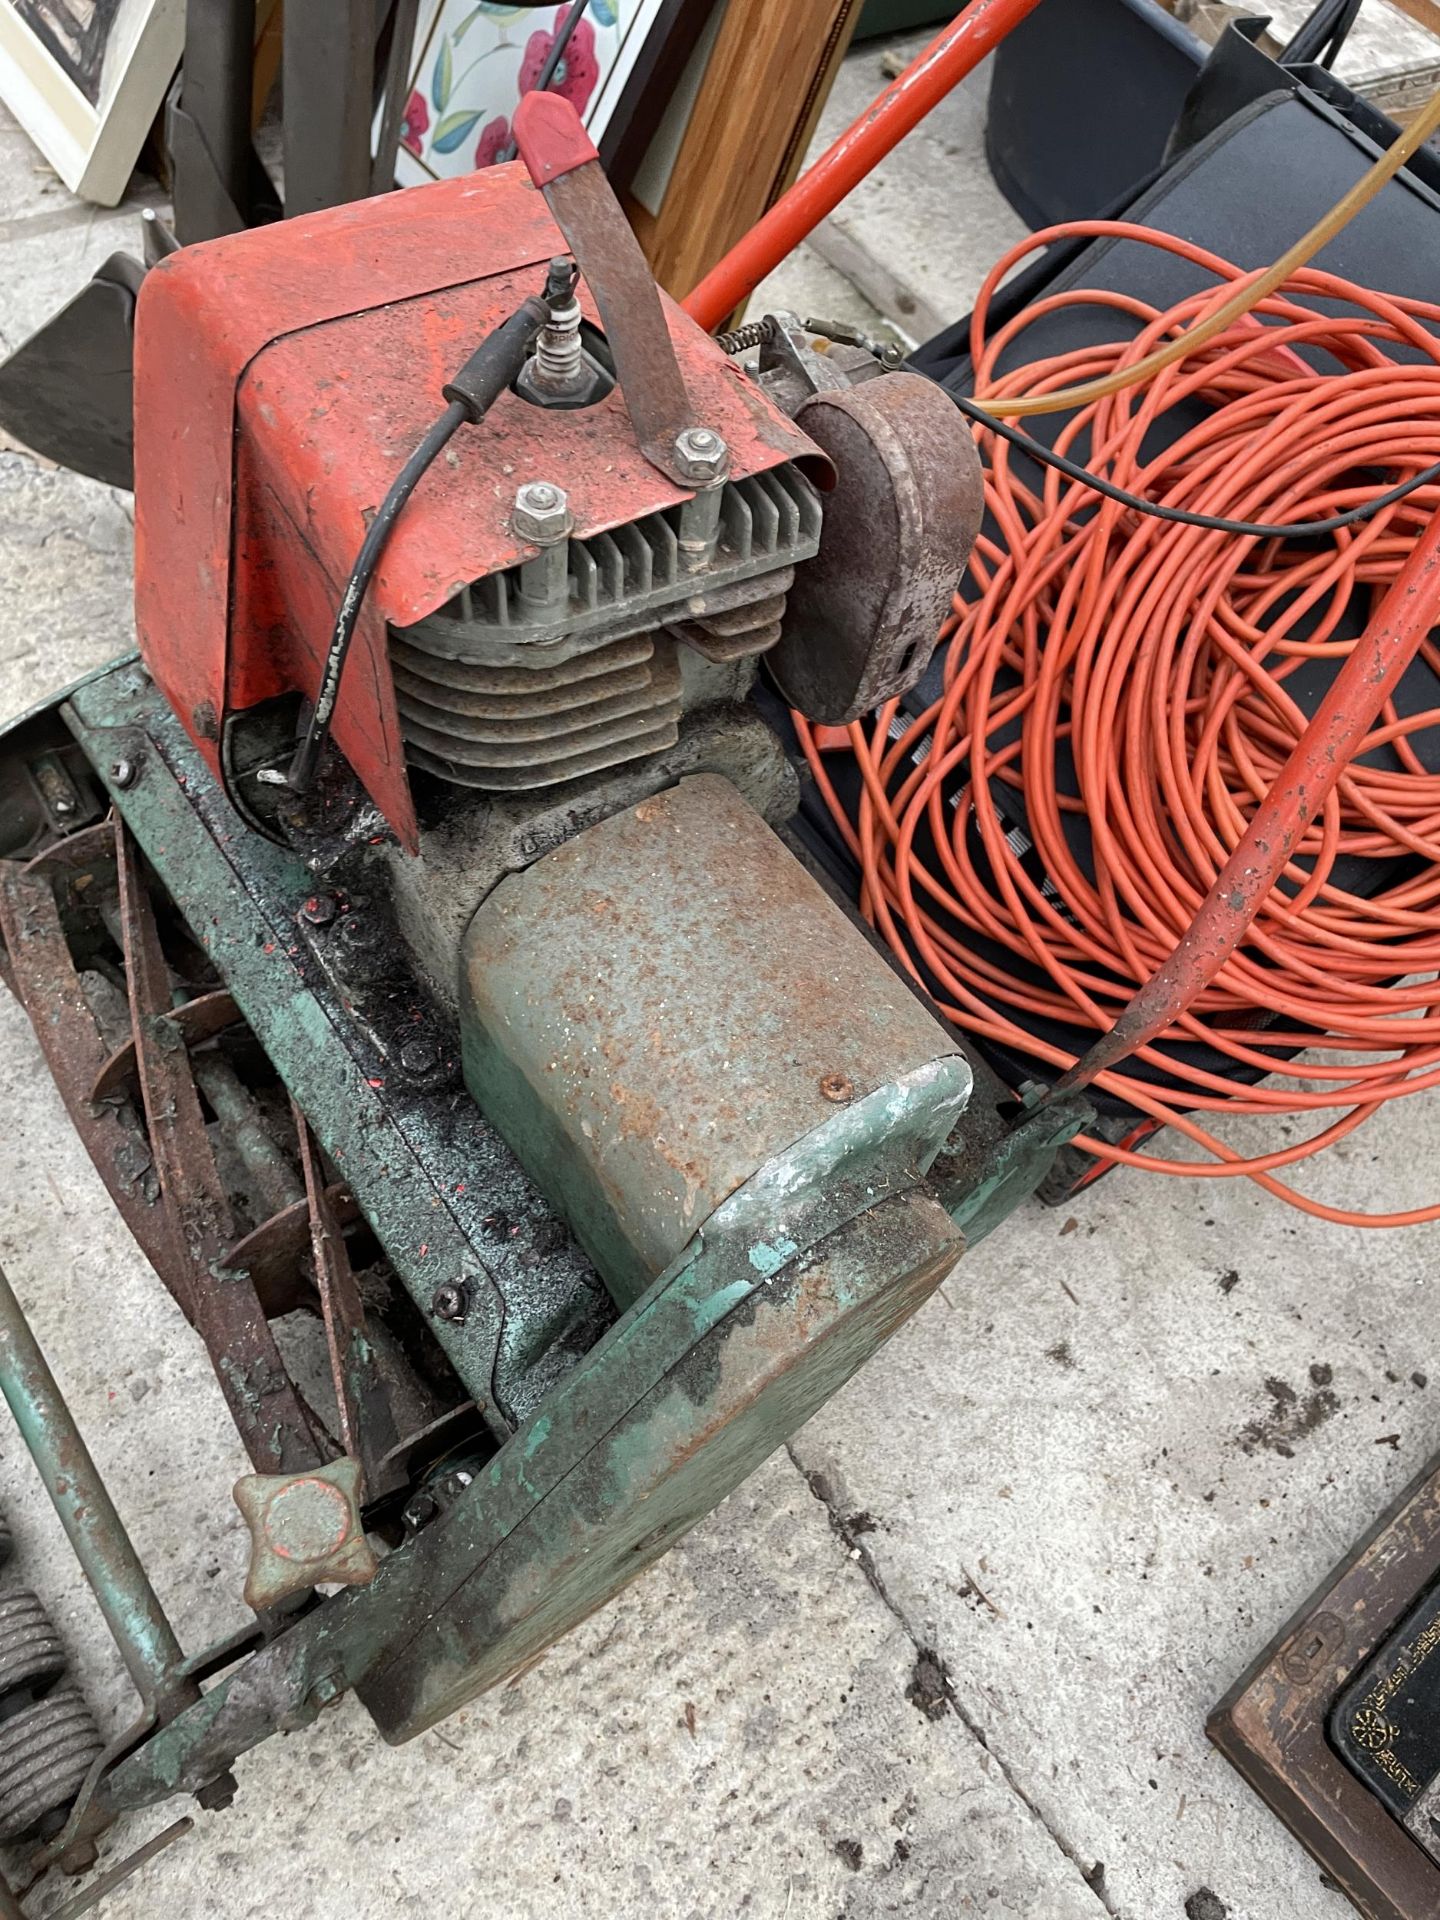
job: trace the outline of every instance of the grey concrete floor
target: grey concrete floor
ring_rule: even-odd
[[[118,1920],[154,1916],[580,1915],[859,1920],[890,1914],[1069,1920],[1340,1920],[1347,1907],[1202,1738],[1208,1707],[1436,1444],[1433,1233],[1373,1235],[1315,1224],[1237,1181],[1154,1182],[1121,1173],[1061,1214],[1030,1205],[961,1265],[943,1291],[863,1374],[653,1572],[529,1673],[405,1749],[386,1749],[353,1704],[240,1762],[241,1798],[147,1868],[106,1910]],[[228,1486],[244,1463],[197,1347],[128,1239],[66,1122],[24,1018],[0,999],[0,1252],[188,1645],[235,1625],[244,1545]],[[131,643],[129,499],[0,449],[0,711],[16,711]],[[1020,230],[984,173],[977,90],[963,90],[845,207],[842,219],[945,315],[959,316],[985,266]],[[112,248],[135,241],[134,206],[111,216],[71,203],[13,129],[0,124],[0,349],[15,345]],[[52,1607],[107,1727],[120,1726],[132,1704],[112,1650],[14,1434],[0,1421],[0,1501],[19,1537],[19,1568]],[[1436,1109],[1418,1100],[1393,1109],[1305,1176],[1308,1190],[1366,1206],[1433,1199]],[[802,253],[765,292],[785,304],[862,314],[865,306],[822,260]],[[840,124],[879,82],[877,49],[852,55],[827,123]],[[128,1845],[165,1823],[159,1814],[124,1830]]]

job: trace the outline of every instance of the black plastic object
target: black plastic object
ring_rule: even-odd
[[[936,27],[952,18],[957,10],[950,0],[866,0],[854,30],[853,41],[859,42],[869,38]]]
[[[987,159],[997,184],[1017,213],[1033,228],[1096,214],[1130,192],[1163,161],[1170,132],[1206,56],[1203,44],[1155,0],[1046,0],[1004,37],[993,58],[985,139]]]
[[[441,390],[447,402],[460,404],[466,421],[479,425],[500,394],[513,384],[539,331],[550,318],[550,306],[544,301],[531,295],[481,343]]]
[[[1317,68],[1315,89],[1266,59],[1243,34],[1229,29],[1187,102],[1174,142],[1185,149],[1123,212],[1126,218],[1186,237],[1249,268],[1266,265],[1338,199],[1375,157],[1371,128],[1392,139],[1396,131]],[[1440,172],[1433,155],[1422,152],[1320,256],[1321,263],[1360,283],[1440,301]],[[1086,286],[1129,292],[1156,306],[1168,306],[1206,280],[1202,273],[1176,257],[1131,241],[1104,240],[1051,248],[1006,287],[991,312],[996,326],[1047,292]],[[1112,310],[1085,307],[1052,312],[1024,332],[1015,359],[1043,356],[1114,335],[1126,322]],[[910,363],[962,397],[973,392],[966,319],[921,347]],[[853,888],[858,878],[819,795],[807,787],[801,830],[810,847]],[[1440,707],[1440,686],[1423,662],[1415,663],[1401,686],[1398,703],[1404,712]],[[1399,878],[1395,865],[1352,860],[1336,871],[1339,882],[1360,893]],[[1012,1083],[1054,1076],[1033,1059],[987,1046],[989,1062]],[[1022,848],[1029,840],[1023,797],[997,781],[991,795]],[[1316,661],[1288,684],[1304,705],[1318,705],[1334,664]],[[903,705],[918,714],[940,695],[940,658]],[[833,755],[828,767],[846,804],[858,799],[859,773]],[[1046,1039],[1074,1053],[1087,1036],[1054,1021],[1043,1028]],[[1232,1061],[1196,1046],[1186,1055],[1215,1072],[1241,1077]],[[1440,771],[1440,729],[1411,740],[1426,764]],[[1088,867],[1091,847],[1083,815],[1071,816],[1074,854]],[[1025,423],[1039,437],[1053,442],[1067,417],[1055,414]],[[1131,1061],[1125,1071],[1159,1081],[1164,1074]],[[1096,1103],[1116,1117],[1130,1111],[1102,1094]],[[1009,953],[977,942],[990,958],[1018,966]],[[1349,631],[1358,633],[1365,609],[1355,607]]]
[[[143,266],[128,255],[117,253],[34,335],[0,365],[0,423],[24,445],[60,465],[127,490],[133,485],[132,416],[133,315]]]
[[[1336,202],[1399,130],[1321,69],[1286,70],[1267,58],[1247,37],[1261,22],[1229,27],[1182,106],[1171,140],[1172,159],[1140,192],[1114,210],[1115,217],[1179,234],[1248,268],[1265,267]],[[1357,282],[1440,301],[1440,158],[1426,147],[1318,257],[1318,263]],[[1081,240],[1048,248],[1006,286],[990,309],[994,328],[1044,293],[1085,286],[1133,292],[1154,305],[1167,306],[1207,282],[1207,275],[1174,256],[1129,240]],[[1013,362],[1114,335],[1123,322],[1114,313],[1073,309],[1053,314],[1026,330]],[[968,315],[920,347],[908,364],[961,394],[971,393]],[[1057,414],[1028,423],[1041,436],[1054,438],[1064,418]]]

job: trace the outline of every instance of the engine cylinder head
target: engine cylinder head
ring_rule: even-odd
[[[716,698],[714,676],[685,684],[675,642],[713,666],[730,666],[775,645],[795,570],[818,546],[822,514],[813,486],[797,468],[787,465],[745,479],[708,486],[674,507],[583,537],[572,531],[566,490],[550,480],[530,481],[517,490],[512,526],[542,550],[511,568],[472,582],[432,616],[390,635],[395,686],[411,765],[454,784],[498,792],[536,789],[586,777],[674,746],[686,701]],[[725,457],[724,440],[705,428],[698,455],[710,461]],[[736,698],[734,674],[719,697]]]

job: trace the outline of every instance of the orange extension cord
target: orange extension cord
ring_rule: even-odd
[[[1038,494],[1013,472],[1009,446],[977,428],[996,538],[982,537],[944,631],[944,696],[912,722],[897,722],[898,702],[843,730],[796,725],[818,785],[864,873],[863,909],[912,976],[939,982],[941,1011],[969,1032],[1067,1069],[1075,1057],[1035,1037],[1030,1020],[1045,1017],[1103,1033],[1172,951],[1307,724],[1285,684],[1306,660],[1343,658],[1355,643],[1333,636],[1351,597],[1388,588],[1440,506],[1440,485],[1427,485],[1358,526],[1304,546],[1203,530],[1142,516],[1050,471]],[[1402,718],[1390,702],[1361,752],[1390,744],[1399,769],[1352,764],[1298,843],[1285,888],[1271,891],[1239,949],[1145,1058],[1168,1076],[1165,1086],[1110,1070],[1095,1084],[1192,1139],[1210,1159],[1166,1160],[1083,1135],[1076,1143],[1103,1160],[1191,1178],[1247,1177],[1306,1212],[1347,1225],[1410,1225],[1440,1219],[1440,1204],[1381,1215],[1338,1209],[1300,1195],[1273,1175],[1351,1133],[1385,1101],[1440,1084],[1440,777],[1426,771],[1409,737],[1440,722],[1436,709]],[[1055,445],[1134,493],[1193,511],[1258,521],[1309,521],[1351,508],[1435,461],[1440,428],[1440,306],[1382,295],[1308,267],[1196,353],[1068,418]],[[1217,304],[1208,289],[1162,313],[1120,294],[1078,290],[1045,296],[987,339],[988,310],[1000,282],[1028,251],[1077,234],[1146,241],[1234,283],[1241,270],[1189,243],[1123,222],[1089,221],[1031,235],[991,270],[973,310],[975,390],[995,399],[1043,393],[1131,365]],[[1141,323],[1135,337],[997,370],[1029,324],[1057,307],[1106,306]],[[1319,1129],[1302,1141],[1246,1158],[1185,1111],[1315,1115]],[[1023,790],[1030,837],[1053,892],[1038,884],[993,807],[974,803],[995,779]],[[1238,1083],[1162,1049],[1185,1039],[1301,1086]],[[1410,869],[1366,899],[1346,892],[1330,875],[1346,854]],[[1189,397],[1203,401],[1208,415],[1156,456],[1139,451],[1154,420]],[[855,754],[865,783],[853,821],[838,799],[824,760],[836,748]],[[1070,851],[1062,818],[1082,810],[1094,842],[1093,882]],[[1014,971],[971,950],[971,929],[1026,963]],[[1080,798],[1062,791],[1056,776],[1061,741],[1073,752]],[[978,830],[988,871],[977,871],[966,834]],[[1331,356],[1321,372],[1296,352],[1301,347]],[[915,843],[928,824],[939,867]],[[1421,657],[1440,672],[1440,649],[1425,639]],[[1274,1048],[1305,1048],[1303,1060],[1276,1060]],[[1303,302],[1345,301],[1341,317]]]

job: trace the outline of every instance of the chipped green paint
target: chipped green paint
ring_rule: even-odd
[[[773,1277],[797,1250],[793,1242],[782,1238],[772,1243],[760,1242],[751,1248],[748,1257],[751,1265],[766,1278]]]
[[[1094,1120],[1093,1110],[1081,1095],[1066,1095],[1054,1100],[1042,1099],[1038,1089],[1027,1091],[1024,1112],[978,1155],[971,1142],[963,1142],[964,1156],[942,1153],[934,1169],[936,1188],[970,1247],[978,1244],[1038,1188],[1050,1170],[1058,1150]]]
[[[626,1222],[615,1290],[625,1310],[546,1395],[512,1420],[490,1399],[510,1323],[533,1352],[543,1347],[557,1309],[488,1266],[473,1226],[485,1203],[456,1204],[454,1143],[416,1131],[407,1101],[377,1098],[322,978],[294,957],[295,915],[311,884],[299,864],[246,831],[134,664],[94,677],[73,696],[66,722],[103,778],[118,758],[145,755],[143,777],[112,798],[220,967],[231,992],[347,1178],[415,1300],[426,1307],[440,1279],[468,1279],[472,1305],[462,1324],[433,1323],[455,1367],[485,1406],[498,1447],[452,1504],[383,1561],[370,1584],[328,1599],[215,1680],[203,1697],[116,1765],[97,1792],[97,1818],[199,1787],[272,1732],[304,1726],[343,1686],[357,1687],[388,1740],[404,1740],[523,1665],[660,1555],[856,1370],[949,1270],[963,1243],[946,1209],[978,1236],[1032,1187],[1081,1116],[1055,1111],[996,1126],[991,1085],[968,1184],[955,1147],[973,1082],[971,1065],[942,1027],[903,989],[834,909],[822,915],[781,861],[796,865],[778,841],[753,854],[771,873],[756,912],[781,914],[770,976],[757,993],[733,946],[716,962],[683,901],[657,923],[642,868],[628,872],[626,952],[689,971],[696,995],[723,1015],[741,1064],[722,1063],[753,1101],[734,1137],[759,1146],[737,1179],[734,1155],[672,1185],[656,1240]],[[752,842],[749,826],[712,782],[700,792],[720,870]],[[789,915],[797,903],[820,967],[798,1012],[787,999]],[[652,1044],[642,1022],[645,994],[622,980],[614,1019],[636,1047]],[[542,1100],[513,1078],[506,1092],[517,1131]],[[726,1093],[718,1062],[688,1111],[703,1132],[706,1101]],[[662,1090],[695,1035],[682,1025],[656,1083]],[[654,1130],[641,1125],[635,1167],[653,1167]],[[549,993],[536,993],[536,1032],[555,1031]],[[796,1020],[823,1039],[813,1058],[796,1043]],[[707,907],[717,928],[734,919],[719,889]],[[675,822],[668,802],[635,820],[631,827]],[[583,941],[568,959],[572,983],[584,977]],[[844,947],[845,965],[825,971],[831,938]],[[872,985],[885,1006],[878,1026],[864,1003]],[[570,931],[572,919],[539,913],[536,925]],[[591,1196],[591,1225],[603,1240],[602,1204]],[[644,1264],[646,1245],[665,1245],[667,1259]],[[841,1105],[825,1087],[853,1088]],[[611,1201],[631,1205],[622,1181]]]
[[[461,1323],[430,1318],[432,1330],[499,1440],[513,1432],[526,1368],[595,1298],[576,1249],[527,1268],[518,1249],[486,1243],[487,1182],[505,1178],[529,1191],[503,1144],[473,1108],[452,1117],[448,1098],[425,1102],[389,1091],[320,970],[308,959],[296,919],[314,881],[298,859],[245,828],[137,662],[128,659],[80,684],[62,714],[142,848],[220,971],[234,999],[350,1186],[408,1291],[426,1315],[439,1285],[465,1280],[471,1305]],[[121,791],[110,770],[122,758],[140,766],[140,777]]]
[[[165,1792],[159,1751],[183,1750],[182,1783],[202,1782],[306,1705],[317,1676],[334,1672],[359,1691],[388,1740],[406,1740],[513,1670],[606,1600],[723,1497],[859,1366],[954,1263],[963,1243],[925,1185],[923,1172],[952,1128],[970,1086],[965,1063],[951,1056],[836,1112],[717,1208],[676,1261],[606,1334],[447,1510],[383,1563],[370,1586],[332,1598],[210,1690],[205,1718],[186,1716],[121,1764],[101,1789],[107,1810],[150,1804]],[[787,1239],[796,1250],[773,1276],[761,1276],[749,1258],[768,1220],[770,1244]]]

